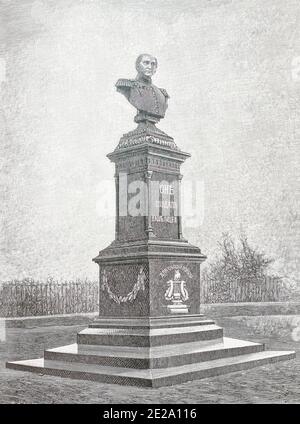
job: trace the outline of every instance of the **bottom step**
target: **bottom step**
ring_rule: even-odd
[[[93,364],[72,363],[64,362],[55,362],[51,367],[45,366],[43,358],[29,360],[10,362],[6,362],[6,367],[12,369],[39,373],[56,376],[95,381],[114,384],[131,385],[149,387],[158,387],[177,384],[192,380],[215,376],[231,372],[249,369],[257,366],[295,358],[295,352],[291,351],[263,351],[250,354],[246,354],[232,357],[213,360],[199,363],[160,369],[135,369],[115,367],[101,366]]]

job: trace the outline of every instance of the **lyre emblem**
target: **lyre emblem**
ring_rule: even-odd
[[[187,289],[186,288],[186,282],[182,280],[181,279],[181,275],[179,271],[180,270],[176,270],[174,275],[174,279],[172,280],[167,281],[168,288],[167,289],[165,293],[165,299],[172,302],[175,305],[180,305],[184,303],[189,298]]]

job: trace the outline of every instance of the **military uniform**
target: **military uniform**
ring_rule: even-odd
[[[162,118],[164,118],[167,107],[167,101],[169,97],[165,89],[159,88],[149,82],[138,80],[119,79],[116,84],[117,90],[123,94],[127,99],[138,111],[135,120],[137,122],[148,121],[156,123]]]

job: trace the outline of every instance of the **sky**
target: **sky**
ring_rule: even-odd
[[[118,78],[135,78],[134,60],[141,53],[146,52],[158,57],[158,69],[154,79],[155,84],[166,89],[170,96],[168,112],[158,127],[174,138],[177,146],[192,155],[182,167],[185,183],[196,182],[200,188],[199,216],[196,220],[184,219],[184,235],[212,260],[223,232],[230,232],[234,237],[243,230],[253,245],[274,259],[274,271],[294,276],[299,274],[299,146],[300,124],[299,113],[300,91],[300,5],[298,0],[151,0],[62,0],[58,1],[47,0],[6,0],[0,2],[0,183],[1,192],[0,219],[1,240],[0,251],[0,281],[30,277],[43,280],[49,276],[60,279],[97,278],[98,269],[91,259],[114,239],[114,206],[113,166],[106,157],[115,147],[123,134],[135,128],[133,107],[114,88]],[[103,204],[108,204],[109,213],[103,214]]]

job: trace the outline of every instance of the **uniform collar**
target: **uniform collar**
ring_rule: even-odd
[[[143,78],[142,76],[137,76],[136,81],[137,81],[142,84],[147,85],[152,85],[152,81],[151,77],[150,79]]]

